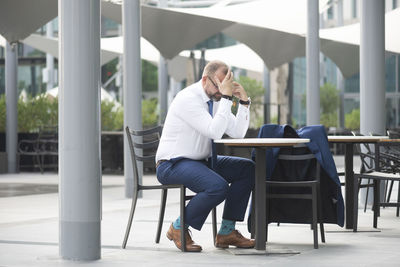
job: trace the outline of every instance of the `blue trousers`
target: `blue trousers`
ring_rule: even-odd
[[[172,159],[164,162],[159,165],[156,171],[159,182],[163,184],[182,184],[197,194],[190,200],[185,209],[185,223],[200,231],[210,211],[219,204],[225,200],[223,219],[235,221],[243,221],[249,199],[250,194],[254,187],[255,169],[254,162],[248,159],[236,157],[224,156],[218,156],[217,159],[215,170],[210,169],[208,162],[203,160],[193,160],[181,157]]]

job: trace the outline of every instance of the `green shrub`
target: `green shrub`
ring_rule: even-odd
[[[360,109],[353,109],[351,113],[345,114],[345,128],[352,130],[356,130],[360,129]]]
[[[5,98],[5,94],[1,95],[0,96],[0,132],[5,132],[6,116],[6,107]]]
[[[142,124],[144,128],[148,128],[157,125],[158,122],[157,105],[158,102],[156,98],[152,98],[152,99],[145,100],[147,99],[142,100]]]
[[[40,126],[58,125],[58,99],[49,98],[42,96],[36,97],[28,96],[24,102],[21,97],[18,101],[18,132],[38,132]],[[102,131],[123,131],[123,107],[117,107],[114,102],[106,101],[102,101],[101,106],[101,127]],[[142,100],[142,119],[144,128],[152,127],[158,123],[157,106],[157,99]],[[6,100],[4,94],[0,96],[0,132],[5,132],[6,122]]]

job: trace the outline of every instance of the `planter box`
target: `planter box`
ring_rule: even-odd
[[[0,173],[7,173],[8,171],[8,166],[7,153],[5,152],[0,152]]]

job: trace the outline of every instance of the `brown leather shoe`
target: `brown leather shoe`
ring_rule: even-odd
[[[242,236],[242,234],[237,230],[233,230],[230,234],[226,235],[221,235],[217,234],[215,242],[215,246],[219,248],[228,248],[230,244],[231,246],[235,246],[238,248],[253,248],[255,245],[255,240],[253,239],[248,239]]]
[[[181,250],[182,246],[181,245],[181,230],[177,229],[174,229],[172,223],[166,235],[168,239],[173,241],[175,244],[177,248]],[[194,243],[194,242],[191,237],[189,230],[185,230],[186,242],[186,251],[191,252],[200,252],[202,249],[203,248],[199,245]]]

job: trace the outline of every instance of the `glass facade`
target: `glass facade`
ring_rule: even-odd
[[[400,86],[400,68],[396,67],[396,56],[398,61],[400,57],[396,55],[386,56],[385,65],[386,107],[386,122],[387,128],[395,128],[400,126],[400,94],[399,90]],[[302,58],[296,58],[293,62],[293,97],[292,112],[294,120],[300,126],[306,124],[306,109],[305,105],[306,85],[306,60],[303,56]],[[358,72],[351,77],[346,79],[345,80],[345,89],[344,110],[345,114],[351,113],[355,109],[360,109],[360,103],[359,97],[360,87],[360,76]],[[324,65],[322,69],[323,81],[325,83],[330,83],[336,86],[337,82],[337,68],[333,61],[326,57],[324,57]]]

